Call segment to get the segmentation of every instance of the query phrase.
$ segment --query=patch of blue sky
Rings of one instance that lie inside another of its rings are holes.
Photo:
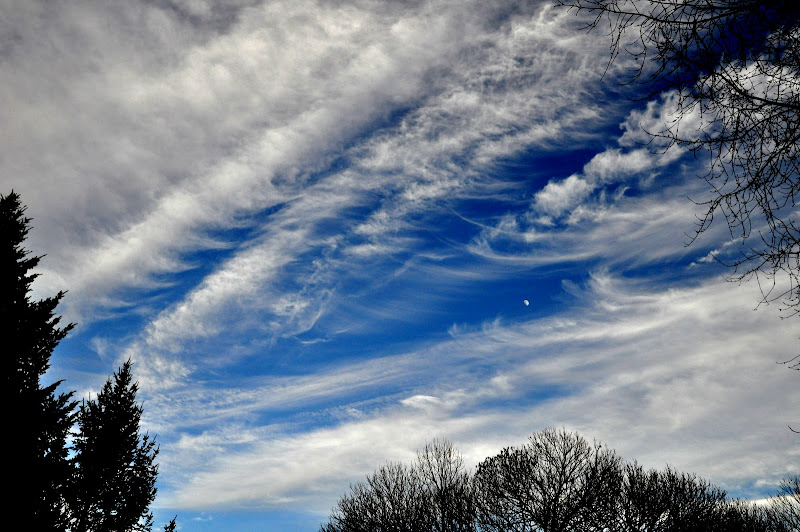
[[[310,514],[295,511],[242,509],[238,511],[213,512],[185,515],[178,513],[179,530],[189,532],[201,532],[222,530],[234,532],[251,532],[255,530],[265,530],[265,523],[269,524],[271,530],[278,530],[290,532],[304,532],[318,529],[320,525],[326,521],[327,514]],[[167,510],[155,511],[156,523],[169,521],[176,513],[171,513]]]

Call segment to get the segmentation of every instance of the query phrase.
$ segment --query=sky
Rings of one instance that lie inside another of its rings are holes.
[[[156,523],[178,516],[180,531],[316,530],[349,487],[388,461],[410,462],[427,441],[443,437],[453,442],[469,467],[547,427],[564,427],[608,445],[629,461],[697,473],[738,497],[760,498],[773,493],[781,478],[800,473],[796,410],[800,375],[780,363],[799,353],[797,317],[783,319],[780,304],[760,305],[759,284],[727,282],[729,271],[713,259],[737,249],[723,222],[691,240],[709,186],[699,178],[704,161],[675,146],[646,141],[675,115],[674,93],[643,101],[636,86],[622,85],[632,66],[625,56],[608,66],[608,36],[581,30],[586,19],[545,2],[421,0],[393,1],[128,0],[124,2],[0,0],[0,194],[17,191],[33,221],[26,247],[43,258],[33,296],[46,297],[67,289],[59,313],[78,326],[54,352],[46,379],[61,380],[80,397],[93,397],[111,373],[130,357],[144,407],[143,426],[160,444]]]

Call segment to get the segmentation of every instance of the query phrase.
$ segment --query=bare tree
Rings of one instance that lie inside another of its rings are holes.
[[[681,532],[689,530],[702,530],[706,532],[787,532],[792,529],[785,527],[777,518],[777,512],[768,507],[741,500],[727,500],[725,492],[693,474],[682,473],[668,467],[664,470],[645,470],[635,462],[625,464],[621,495],[616,520],[609,523],[609,529],[621,532]]]
[[[587,27],[606,29],[611,37],[610,56],[612,63],[621,53],[630,55],[635,65],[628,81],[645,85],[647,98],[673,90],[677,96],[674,114],[661,131],[649,131],[658,147],[678,144],[708,158],[704,178],[710,186],[710,198],[697,201],[703,208],[693,239],[707,229],[715,217],[724,217],[733,241],[739,243],[737,253],[718,257],[720,261],[734,268],[730,280],[758,279],[765,302],[782,300],[791,314],[800,311],[800,222],[796,208],[800,185],[798,159],[800,132],[800,11],[793,0],[559,0],[560,4],[589,15]]]
[[[718,529],[727,532],[792,532],[799,529],[795,526],[788,526],[780,514],[774,507],[768,506],[745,500],[734,500],[727,503],[727,511],[723,517],[723,526]]]
[[[656,532],[667,532],[696,529],[711,531],[725,529],[720,527],[725,522],[723,518],[727,510],[725,492],[692,474],[678,472],[668,467],[666,470],[655,475],[655,483],[657,487],[654,503],[650,508],[650,518],[657,517],[650,528],[644,529]],[[625,483],[632,489],[637,483],[631,479],[639,473],[631,467],[626,473],[629,480]],[[636,497],[629,488],[626,493],[630,497]]]
[[[783,480],[780,486],[778,493],[770,499],[770,505],[777,515],[777,519],[789,530],[800,530],[800,477],[794,476]]]
[[[418,453],[417,470],[426,492],[434,521],[432,530],[436,532],[467,532],[475,530],[474,509],[472,496],[470,474],[466,471],[461,455],[448,440],[437,439],[429,443]]]
[[[623,464],[615,452],[597,443],[589,444],[580,434],[551,428],[533,434],[525,445],[518,448],[509,447],[480,463],[472,478],[465,469],[460,455],[448,440],[435,440],[424,447],[411,467],[396,463],[385,465],[361,482],[350,487],[350,493],[342,497],[321,532],[475,532],[784,532],[800,530],[800,478],[786,479],[779,494],[767,505],[757,505],[749,501],[727,500],[725,492],[692,474],[682,473],[668,467],[664,470],[645,470],[635,462]]]
[[[532,497],[527,479],[533,476],[533,463],[527,453],[523,449],[505,448],[498,454],[485,460],[479,464],[473,480],[474,492],[477,510],[477,520],[481,529],[490,532],[525,532],[533,529],[531,524],[535,522],[535,510],[530,501]]]
[[[579,435],[563,430],[547,429],[533,434],[526,445],[519,449],[507,448],[497,455],[487,459],[478,466],[474,480],[478,524],[483,531],[530,531],[555,532],[604,530],[614,515],[621,477],[620,460],[614,452],[597,444],[591,445]]]
[[[399,463],[390,463],[380,468],[363,482],[351,486],[350,493],[340,499],[327,524],[321,527],[321,532],[427,532],[432,530],[431,510],[427,496],[416,470]]]
[[[663,521],[663,517],[668,509],[668,504],[659,472],[655,470],[645,471],[638,463],[634,462],[624,465],[624,477],[619,504],[616,526],[620,531],[629,532],[656,532]]]
[[[442,439],[435,439],[418,452],[416,461],[410,467],[397,463],[390,463],[380,468],[363,482],[350,486],[350,493],[341,498],[326,524],[320,529],[324,532],[392,531],[397,532],[470,532],[475,530],[474,507],[472,500],[470,475],[465,469],[462,457],[449,441]]]

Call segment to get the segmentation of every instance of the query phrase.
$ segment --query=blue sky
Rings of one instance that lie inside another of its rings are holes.
[[[675,111],[672,94],[645,103],[619,84],[630,66],[623,57],[606,72],[608,43],[603,33],[583,34],[581,19],[546,2],[162,0],[110,2],[0,2],[1,190],[19,192],[34,220],[28,248],[44,254],[35,296],[69,290],[60,311],[79,326],[55,352],[49,376],[87,398],[129,356],[141,387],[146,427],[161,442],[159,492],[154,507],[161,523],[177,514],[181,531],[314,530],[349,486],[387,461],[410,461],[427,440],[447,436],[471,465],[547,426],[563,426],[608,444],[623,456],[652,467],[672,466],[702,475],[736,495],[756,498],[772,492],[780,478],[798,472],[798,439],[786,426],[800,423],[789,406],[799,401],[798,374],[777,363],[798,353],[797,319],[780,319],[780,305],[760,305],[757,283],[732,284],[710,254],[736,251],[725,226],[717,223],[690,246],[686,245],[707,186],[697,178],[702,163],[678,148],[644,143]]]

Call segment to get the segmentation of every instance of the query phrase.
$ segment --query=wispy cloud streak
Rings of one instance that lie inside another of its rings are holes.
[[[342,488],[386,460],[406,460],[427,439],[444,434],[456,441],[473,463],[500,448],[523,440],[530,432],[551,424],[564,424],[616,447],[622,454],[658,468],[667,463],[705,475],[744,493],[752,492],[755,478],[775,483],[775,475],[793,455],[793,443],[786,425],[793,420],[785,405],[797,399],[792,374],[774,364],[795,342],[789,327],[769,312],[753,314],[746,307],[752,291],[712,282],[690,289],[648,292],[633,284],[600,274],[586,286],[579,311],[526,323],[492,326],[422,350],[355,366],[320,372],[281,386],[279,382],[258,385],[238,397],[242,411],[229,419],[239,419],[242,425],[182,438],[181,445],[193,449],[210,460],[202,473],[190,474],[173,504],[202,509],[215,504],[266,505],[289,503],[300,505],[328,505]],[[246,423],[247,412],[277,410],[318,411],[322,393],[338,406],[324,414],[334,421],[333,427],[298,432],[291,427],[304,417],[258,428]],[[364,404],[364,396],[379,399],[392,382],[399,391],[375,404]],[[771,449],[756,460],[752,452],[765,446]],[[206,402],[194,406],[198,410],[213,411]],[[760,335],[767,333],[773,342],[764,346]],[[234,432],[246,441],[228,441]],[[350,393],[359,394],[361,401],[347,399]]]

